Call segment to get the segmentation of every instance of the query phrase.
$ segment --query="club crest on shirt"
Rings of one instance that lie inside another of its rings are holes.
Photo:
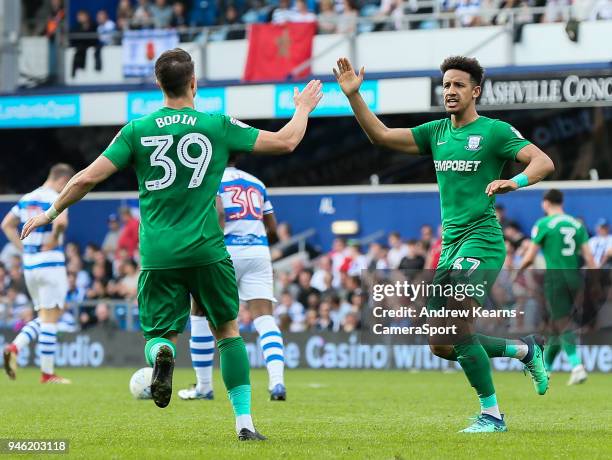
[[[465,147],[466,150],[473,151],[477,151],[481,148],[480,143],[482,139],[482,136],[476,135],[469,135],[467,139],[467,144]]]

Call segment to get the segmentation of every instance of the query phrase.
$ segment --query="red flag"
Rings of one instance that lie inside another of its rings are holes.
[[[316,32],[316,23],[306,23],[266,24],[254,24],[249,27],[249,50],[244,75],[244,81],[285,80],[294,68],[311,58],[313,38]],[[310,74],[310,66],[298,73],[295,77],[304,77]]]

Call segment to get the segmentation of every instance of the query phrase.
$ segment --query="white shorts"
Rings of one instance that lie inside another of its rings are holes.
[[[35,310],[43,309],[49,309],[57,307],[62,308],[64,307],[68,290],[68,285],[66,268],[61,266],[56,267],[47,267],[28,270],[24,270],[24,276],[27,288],[33,302]]]
[[[240,301],[246,301],[256,299],[264,299],[276,302],[273,292],[273,273],[270,259],[266,258],[239,258],[233,260],[238,288]]]

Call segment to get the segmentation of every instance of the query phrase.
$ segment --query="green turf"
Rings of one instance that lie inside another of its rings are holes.
[[[549,394],[536,396],[529,378],[517,373],[497,373],[495,377],[500,405],[507,418],[509,433],[470,435],[455,433],[468,424],[467,417],[477,412],[477,399],[461,373],[416,373],[393,371],[287,371],[288,402],[268,402],[266,387],[267,376],[263,370],[253,371],[254,397],[254,420],[259,430],[270,438],[266,443],[239,443],[235,438],[233,417],[217,371],[215,375],[217,400],[181,402],[175,392],[195,379],[191,370],[176,370],[175,391],[169,408],[159,409],[150,401],[134,401],[127,388],[132,369],[85,370],[64,370],[60,373],[74,380],[73,386],[40,385],[34,368],[20,371],[17,381],[0,380],[0,438],[64,438],[70,440],[70,457],[91,459],[100,458],[170,459],[183,458],[222,459],[245,458],[355,458],[424,459],[486,458],[583,459],[610,458],[612,376],[592,374],[587,383],[578,387],[566,387],[567,374],[554,374]]]

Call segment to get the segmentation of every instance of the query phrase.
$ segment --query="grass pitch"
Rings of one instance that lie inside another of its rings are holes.
[[[217,369],[215,373],[216,400],[212,401],[180,401],[175,392],[194,381],[193,371],[185,369],[175,370],[173,399],[167,409],[159,409],[150,401],[135,401],[127,388],[132,369],[61,369],[61,374],[73,380],[73,385],[39,385],[37,369],[22,369],[14,383],[0,375],[0,438],[68,439],[70,443],[69,457],[90,459],[105,458],[163,459],[306,458],[456,459],[537,458],[588,459],[611,458],[612,420],[612,375],[592,374],[584,386],[566,387],[567,374],[554,374],[548,394],[542,397],[536,395],[530,379],[519,373],[495,373],[495,380],[501,408],[506,414],[509,433],[478,435],[457,434],[470,422],[466,419],[478,411],[477,399],[462,373],[445,374],[437,372],[290,370],[286,372],[288,402],[269,402],[266,389],[267,375],[264,370],[252,371],[254,418],[257,428],[270,439],[263,443],[239,443],[235,437],[233,416]],[[15,458],[36,458],[22,453]]]

